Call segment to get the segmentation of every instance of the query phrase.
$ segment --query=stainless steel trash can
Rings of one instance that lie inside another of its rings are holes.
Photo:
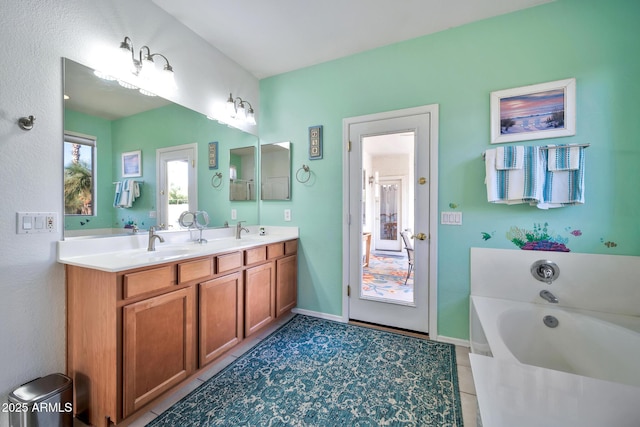
[[[57,373],[36,379],[21,386],[9,394],[8,400],[9,418],[9,427],[73,427],[73,414],[72,399],[73,393],[72,380],[63,374]]]

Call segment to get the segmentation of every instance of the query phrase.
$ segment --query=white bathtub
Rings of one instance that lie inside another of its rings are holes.
[[[549,304],[535,304],[485,297],[471,296],[471,346],[474,353],[491,355],[495,358],[515,360],[520,363],[592,378],[640,387],[640,318],[635,316],[625,316],[573,310]],[[552,329],[543,323],[543,317],[551,315],[558,319],[558,326]]]

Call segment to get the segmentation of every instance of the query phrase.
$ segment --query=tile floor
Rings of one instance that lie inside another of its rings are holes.
[[[160,414],[207,380],[219,372],[259,342],[265,338],[289,320],[295,314],[290,314],[279,319],[255,336],[244,340],[242,344],[231,350],[228,355],[213,363],[195,379],[186,384],[179,390],[167,396],[156,404],[151,410],[143,414],[133,421],[121,425],[129,427],[143,427]],[[469,348],[456,346],[456,354],[464,427],[476,427],[476,418],[477,404],[475,388],[472,377],[469,356]],[[82,422],[74,419],[74,427],[85,427]]]

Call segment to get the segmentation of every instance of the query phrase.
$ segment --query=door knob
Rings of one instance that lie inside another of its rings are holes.
[[[427,237],[425,233],[419,233],[411,237],[414,238],[415,238],[419,240],[426,240]]]

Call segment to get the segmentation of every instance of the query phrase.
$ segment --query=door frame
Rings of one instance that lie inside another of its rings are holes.
[[[348,293],[350,262],[350,222],[361,220],[357,218],[350,218],[349,205],[349,151],[350,147],[349,134],[350,126],[355,124],[422,114],[429,114],[429,175],[428,179],[429,189],[429,255],[428,294],[428,331],[431,339],[438,339],[438,313],[437,309],[438,273],[437,267],[438,263],[438,186],[439,104],[431,104],[422,106],[347,118],[343,119],[343,196],[343,232],[342,263],[343,283],[342,322],[349,322],[349,298]]]

